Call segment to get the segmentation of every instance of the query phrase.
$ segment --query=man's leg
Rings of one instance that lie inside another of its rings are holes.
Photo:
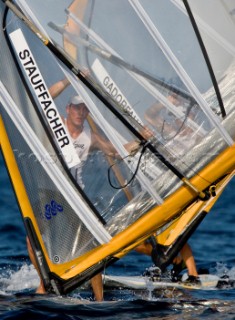
[[[173,261],[174,266],[182,264],[182,260],[183,260],[187,268],[188,272],[189,275],[197,277],[199,275],[198,274],[195,261],[193,255],[192,251],[189,245],[189,244],[186,243],[183,247],[180,252],[180,256],[175,257]],[[144,242],[134,249],[137,251],[137,252],[151,256],[152,249],[152,245],[150,243]],[[179,273],[181,271],[180,269]]]
[[[151,256],[152,250],[153,249],[151,244],[146,242],[141,243],[143,244],[138,245],[135,249],[135,251],[138,251],[136,252],[144,254],[150,256]]]
[[[32,251],[32,247],[28,237],[26,237],[27,248],[28,250],[29,257],[32,263],[37,271],[40,278],[40,284],[36,291],[36,293],[41,294],[47,293],[46,292],[46,291],[42,280],[40,276],[40,275],[36,261],[33,250]]]
[[[99,274],[98,274],[92,278],[91,279],[91,284],[95,297],[96,301],[103,301],[103,287],[102,276],[100,272]]]
[[[103,287],[102,278],[101,274],[98,274],[92,278],[91,281],[92,288],[96,299],[96,301],[102,301],[103,299]],[[26,237],[26,240],[29,257],[32,263],[37,271],[40,278],[40,284],[36,291],[36,293],[41,294],[45,294],[46,292],[42,279],[41,279],[39,271],[37,265],[33,250],[28,237]]]
[[[189,244],[186,243],[183,247],[180,252],[182,258],[186,265],[188,271],[188,275],[194,276],[197,277],[198,275],[198,274],[195,261],[193,255],[191,248],[189,245]]]

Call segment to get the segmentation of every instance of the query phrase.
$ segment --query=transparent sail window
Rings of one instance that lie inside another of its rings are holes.
[[[234,93],[233,89],[234,85],[234,68],[235,46],[234,36],[235,26],[234,10],[235,6],[234,1],[224,0],[218,1],[208,1],[205,3],[202,1],[189,1],[190,6],[208,54],[216,77],[227,115],[233,111],[232,107],[234,104]],[[213,100],[213,96],[211,92],[207,92],[206,96],[208,100]],[[210,15],[212,11],[214,15]]]
[[[61,65],[61,70],[49,54],[34,48],[35,56],[40,55],[37,62],[49,88],[62,79],[67,79],[68,87],[59,97],[53,99],[61,119],[67,118],[69,108],[71,108],[70,98],[76,95],[80,95],[98,132],[115,150],[114,166],[107,162],[106,153],[91,147],[85,157],[85,164],[81,161],[82,170],[74,165],[70,168],[75,180],[78,175],[83,179],[77,183],[109,225],[118,215],[124,213],[121,228],[140,216],[154,205],[161,203],[162,199],[173,193],[182,183],[162,162],[161,159],[147,150],[141,155],[141,142],[123,123],[122,118],[128,121],[129,125],[140,132],[147,127],[152,135],[148,140],[156,149],[161,157],[163,156],[188,178],[197,174],[201,168],[217,156],[227,145],[225,141],[217,112],[218,104],[203,56],[189,20],[171,1],[162,1],[154,2],[140,1],[148,17],[165,39],[172,54],[177,57],[179,65],[186,72],[186,76],[197,90],[192,94],[178,70],[171,63],[129,1],[96,1],[93,6],[88,5],[82,9],[83,14],[79,15],[66,3],[60,3],[57,15],[51,15],[57,2],[51,1],[46,6],[47,13],[39,7],[39,1],[34,0],[30,5],[32,12],[27,11],[33,21],[37,21],[48,34],[54,43],[59,45],[64,53],[69,54],[76,66],[82,70],[84,74],[100,93],[111,102],[119,116],[115,116],[97,97]],[[130,180],[141,157],[134,184],[127,185],[131,192],[130,197],[125,194],[124,188],[116,189],[111,186],[108,177],[109,168],[112,167],[110,178],[115,186],[123,187]],[[136,140],[140,148],[130,158],[130,151],[124,146]],[[116,165],[124,176],[123,182],[117,181],[113,169]],[[161,17],[168,15],[174,17],[171,28]],[[212,92],[213,103],[208,103],[204,92]],[[198,97],[202,99],[208,113],[204,112],[197,100]],[[84,130],[90,131],[90,124],[84,121]],[[91,141],[93,133],[88,133],[87,142]],[[26,1],[18,1],[25,9]],[[211,121],[210,114],[212,111],[215,122]],[[50,69],[44,62],[50,62]],[[182,51],[176,43],[181,45]],[[80,173],[86,173],[84,177]]]

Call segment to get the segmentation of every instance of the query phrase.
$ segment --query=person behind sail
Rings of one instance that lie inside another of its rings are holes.
[[[76,179],[81,188],[84,188],[84,184],[82,180],[82,168],[88,156],[89,152],[93,149],[99,149],[109,156],[116,157],[118,153],[110,141],[109,141],[99,134],[92,131],[89,127],[85,125],[89,112],[89,110],[80,96],[76,95],[70,98],[66,107],[66,119],[62,117],[77,153],[81,161],[81,163],[72,169],[72,173]],[[98,274],[91,279],[91,283],[96,301],[103,301],[103,291],[102,278],[101,274]],[[70,83],[66,78],[59,81],[50,87],[49,92],[54,100]],[[30,258],[36,269],[40,275],[29,239],[27,237],[27,246]],[[132,141],[125,144],[125,148],[130,152],[140,147],[138,141]],[[45,290],[42,279],[36,293],[45,293]],[[142,133],[146,139],[153,134],[146,129]]]
[[[170,143],[171,149],[184,151],[185,149],[184,141],[183,136],[187,137],[187,133],[193,135],[194,133],[192,129],[186,125],[186,121],[188,116],[193,119],[195,113],[191,110],[187,111],[184,105],[183,98],[176,94],[177,93],[173,93],[167,96],[168,101],[185,115],[185,119],[179,119],[171,112],[160,102],[153,104],[145,113],[145,118],[150,125],[158,132],[161,139],[166,143]],[[193,282],[198,282],[198,274],[196,266],[191,247],[186,243],[181,250],[179,254],[173,261],[172,278],[176,279],[178,275],[182,270],[182,268],[187,268],[189,277],[188,279]],[[147,240],[134,249],[138,252],[151,256],[153,261],[157,258],[158,253],[151,243]],[[182,148],[178,148],[174,145],[175,143],[177,147],[177,143],[184,147]],[[174,141],[177,140],[178,142]]]
[[[66,109],[67,117],[68,118],[64,119],[65,126],[70,136],[77,154],[81,162],[77,166],[72,168],[71,171],[77,182],[81,188],[84,188],[84,184],[82,180],[82,167],[87,159],[92,142],[96,139],[91,133],[90,127],[83,125],[89,113],[88,109],[81,98],[78,96],[73,96],[69,101]]]
[[[108,149],[105,146],[105,142],[102,137],[95,134],[91,134],[91,130],[87,127],[84,126],[84,123],[87,118],[89,111],[86,106],[82,100],[79,96],[73,96],[69,101],[66,107],[67,118],[63,120],[70,136],[73,142],[73,144],[80,159],[81,163],[77,165],[75,171],[78,184],[83,188],[84,186],[81,176],[82,164],[86,161],[90,147],[93,145],[99,147],[106,152],[115,150],[114,148]],[[91,283],[95,297],[96,301],[103,301],[103,293],[102,278],[100,273],[91,279]],[[29,240],[27,237],[27,247],[30,259],[33,264],[40,275],[31,245]],[[36,292],[42,294],[46,293],[46,291],[42,280],[41,278],[40,284]]]
[[[76,168],[76,178],[80,186],[84,187],[81,176],[82,166],[82,162],[86,161],[90,149],[95,148],[102,150],[105,153],[110,156],[115,156],[116,150],[110,142],[98,134],[90,131],[90,128],[84,125],[89,113],[88,109],[80,96],[72,96],[66,107],[66,111],[67,117],[64,121],[70,135],[74,144],[74,146],[79,157],[82,161],[80,166]],[[179,256],[174,260],[173,269],[175,274],[181,271],[179,267],[182,267],[184,261],[188,270],[189,278],[192,280],[196,280],[198,276],[194,258],[190,247],[187,243],[182,249]],[[68,80],[64,79],[53,85],[50,90],[53,97],[57,96],[68,84]],[[150,243],[145,243],[135,249],[136,251],[151,255],[152,251],[152,247]],[[126,149],[130,152],[138,147],[138,143],[129,142],[129,143],[125,145]],[[152,133],[147,127],[144,133],[146,138],[151,137]]]
[[[82,168],[87,159],[89,152],[95,149],[101,150],[105,155],[113,157],[117,157],[117,152],[115,148],[110,141],[105,138],[100,134],[90,130],[90,126],[85,123],[89,114],[89,110],[80,96],[76,95],[71,97],[66,107],[66,117],[64,120],[65,125],[72,140],[75,149],[81,162],[70,170],[80,187],[84,189],[84,183],[82,180]],[[129,152],[139,147],[138,142],[134,141],[126,144],[125,147]]]
[[[167,99],[173,108],[175,108],[175,113],[169,110],[167,106],[165,106],[160,102],[155,103],[146,110],[145,114],[145,118],[158,134],[159,139],[172,151],[179,155],[184,155],[187,150],[192,147],[201,140],[205,133],[211,130],[211,126],[207,118],[197,104],[191,105],[180,95],[173,92],[167,96]]]

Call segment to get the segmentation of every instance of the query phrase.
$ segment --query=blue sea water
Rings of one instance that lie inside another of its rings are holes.
[[[206,290],[167,290],[160,292],[154,292],[150,290],[129,290],[117,288],[112,290],[105,289],[105,301],[101,303],[91,301],[91,290],[77,290],[66,297],[46,296],[37,295],[34,293],[39,281],[37,274],[29,260],[26,247],[24,226],[2,158],[0,156],[0,206],[1,210],[0,229],[0,319],[102,319],[106,320],[127,319],[215,319],[235,319],[235,288],[231,287],[227,288]],[[198,267],[207,267],[211,273],[220,276],[226,274],[235,280],[235,255],[234,250],[235,236],[234,232],[235,214],[235,200],[234,195],[235,179],[233,179],[213,209],[204,220],[189,241],[193,250]],[[133,252],[106,270],[106,273],[117,274],[139,275],[152,264],[148,257]]]

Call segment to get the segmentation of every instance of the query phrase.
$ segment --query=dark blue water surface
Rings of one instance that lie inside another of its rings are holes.
[[[37,274],[29,260],[26,248],[24,225],[1,157],[0,160],[0,206],[1,210],[0,229],[0,319],[7,319],[113,319],[235,319],[235,288],[231,287],[222,289],[204,290],[168,290],[157,292],[120,289],[105,289],[105,301],[101,303],[91,302],[91,290],[76,290],[67,297],[41,296],[34,293],[39,281]],[[198,267],[209,267],[210,273],[220,276],[226,274],[235,279],[235,255],[234,251],[235,243],[234,225],[235,217],[235,199],[234,194],[235,180],[232,180],[215,206],[205,219],[189,241],[193,250]],[[149,258],[133,252],[107,270],[106,273],[118,274],[141,275],[145,269],[152,265]]]

